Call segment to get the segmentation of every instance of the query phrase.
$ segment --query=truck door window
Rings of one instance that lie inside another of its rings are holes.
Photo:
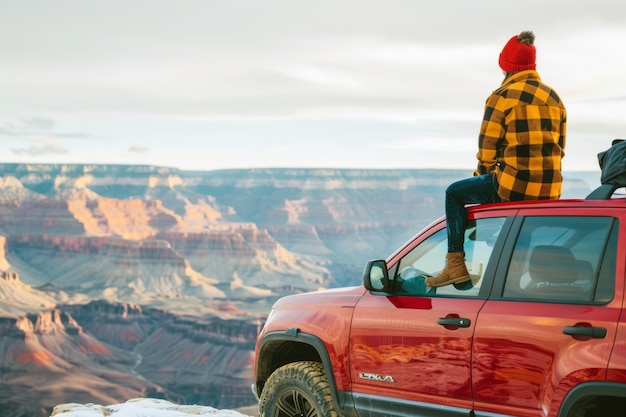
[[[438,231],[419,244],[400,261],[396,276],[394,289],[400,293],[416,295],[448,295],[465,297],[478,295],[484,273],[495,243],[506,218],[505,217],[479,219],[467,222],[464,245],[466,265],[472,278],[471,284],[463,287],[451,285],[438,288],[424,287],[424,277],[437,275],[444,267],[447,250],[447,233],[445,228]]]
[[[555,216],[525,217],[509,266],[503,296],[509,298],[513,298],[580,303],[607,302],[614,296],[615,263],[617,240],[617,220],[611,217]]]

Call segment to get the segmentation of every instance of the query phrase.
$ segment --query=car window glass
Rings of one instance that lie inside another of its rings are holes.
[[[550,217],[526,217],[516,242],[507,274],[503,297],[553,301],[594,303],[600,268],[606,255],[616,251],[616,239],[611,239],[612,231],[617,221],[611,217],[596,217],[568,216]],[[612,297],[614,278],[609,272],[604,274],[610,282],[603,282],[600,298]],[[614,268],[615,260],[610,260]],[[607,288],[612,293],[607,295]]]
[[[466,297],[478,295],[482,283],[482,279],[496,240],[505,221],[505,217],[482,219],[467,222],[464,246],[466,264],[471,277],[471,282],[464,285],[449,285],[438,288],[425,287],[424,283],[425,277],[437,275],[445,265],[447,249],[447,232],[445,228],[438,231],[419,244],[400,261],[395,279],[394,291],[399,293],[417,295],[446,295]]]
[[[610,302],[614,296],[616,269],[618,232],[619,230],[617,219],[613,225],[612,231],[606,246],[603,260],[601,261],[598,281],[593,298],[595,302],[604,304]]]

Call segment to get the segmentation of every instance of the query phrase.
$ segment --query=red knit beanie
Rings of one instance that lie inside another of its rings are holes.
[[[499,66],[508,73],[514,73],[519,71],[536,69],[536,65],[535,61],[536,57],[536,50],[533,44],[534,42],[534,34],[530,31],[524,31],[517,35],[512,37],[504,47],[499,57]]]

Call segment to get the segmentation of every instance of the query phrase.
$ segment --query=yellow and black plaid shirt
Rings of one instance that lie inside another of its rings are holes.
[[[560,197],[562,184],[561,161],[564,155],[566,128],[566,110],[560,98],[554,90],[542,83],[538,73],[532,69],[515,73],[506,78],[500,88],[494,91],[487,100],[479,137],[478,166],[475,175],[493,173],[497,176],[499,196],[506,201],[537,199],[556,199]]]

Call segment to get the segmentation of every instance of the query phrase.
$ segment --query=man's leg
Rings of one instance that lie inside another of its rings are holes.
[[[464,235],[466,220],[465,204],[480,204],[500,202],[502,201],[497,192],[497,186],[495,178],[492,174],[486,174],[484,175],[476,176],[454,182],[447,188],[445,202],[446,218],[448,237],[448,252],[463,252]]]
[[[502,201],[498,195],[495,177],[489,174],[462,179],[450,185],[446,191],[446,216],[448,239],[448,252],[446,258],[446,265],[439,275],[426,280],[426,286],[439,287],[454,283],[460,283],[470,280],[464,259],[464,236],[466,220],[466,213],[465,204],[493,203]]]

